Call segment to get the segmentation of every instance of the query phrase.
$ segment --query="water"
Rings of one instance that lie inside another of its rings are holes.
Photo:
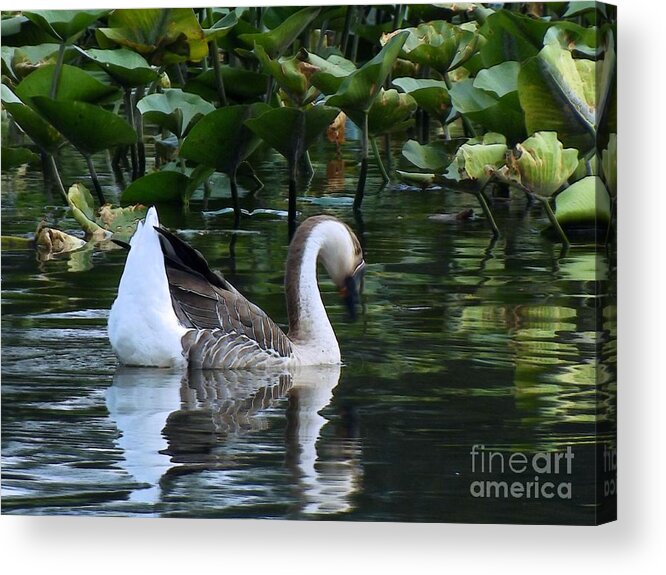
[[[367,262],[362,313],[356,323],[348,323],[333,284],[322,280],[323,296],[340,343],[344,362],[342,368],[302,370],[289,376],[238,374],[187,375],[166,370],[120,368],[106,338],[106,322],[126,257],[123,250],[103,246],[40,263],[32,250],[2,250],[2,501],[3,513],[410,521],[590,523],[597,509],[595,465],[604,454],[596,439],[609,446],[616,417],[613,340],[615,314],[610,282],[597,279],[615,271],[605,249],[578,245],[566,254],[539,233],[547,219],[520,197],[494,206],[503,237],[493,242],[482,220],[451,224],[428,218],[435,213],[454,213],[475,204],[473,197],[440,190],[421,192],[396,185],[380,191],[379,173],[371,166],[361,220],[354,218],[350,205],[358,173],[351,144],[338,161],[333,148],[324,143],[312,152],[317,174],[299,200],[301,218],[318,213],[335,214],[359,234]],[[246,295],[282,325],[287,321],[282,285],[286,246],[286,173],[281,159],[265,152],[257,169],[266,189],[242,199],[242,207],[256,214],[245,218],[231,258],[232,221],[224,178],[220,175],[205,213],[196,197],[188,214],[167,206],[160,210],[162,222],[192,243]],[[470,471],[474,444],[506,455],[574,450],[572,472],[554,479],[571,482],[571,498],[481,498],[470,495],[472,481],[503,477]],[[29,235],[42,217],[70,232],[78,228],[56,199],[46,200],[39,171],[23,169],[2,174],[2,235]],[[64,157],[65,181],[86,179],[85,166],[73,153]],[[97,166],[110,198],[119,192],[102,155]]]

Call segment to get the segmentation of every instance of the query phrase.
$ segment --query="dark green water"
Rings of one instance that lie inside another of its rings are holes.
[[[603,248],[576,245],[566,256],[539,233],[547,221],[538,207],[528,208],[521,197],[495,203],[502,238],[493,243],[482,220],[454,224],[434,221],[428,216],[474,206],[473,198],[440,190],[422,192],[395,186],[379,191],[378,173],[371,167],[361,222],[353,217],[351,203],[358,173],[353,142],[342,161],[326,163],[335,151],[324,144],[312,154],[317,173],[298,203],[302,216],[329,213],[349,223],[361,239],[367,262],[362,313],[357,323],[348,323],[332,283],[322,280],[324,299],[341,346],[344,364],[340,370],[307,370],[289,377],[224,374],[190,378],[164,370],[119,369],[106,337],[106,322],[125,259],[124,251],[101,246],[41,263],[30,250],[2,251],[2,501],[3,513],[410,521],[592,523],[601,501],[594,493],[603,478],[595,471],[603,453],[596,440],[608,441],[615,423],[614,334],[615,311],[610,282],[599,278],[614,277],[614,265]],[[230,258],[231,216],[212,213],[230,205],[222,177],[204,215],[196,198],[187,214],[163,207],[161,220],[202,251],[244,294],[284,325],[286,315],[282,284],[287,232],[286,219],[275,213],[246,217]],[[538,477],[541,481],[570,482],[570,498],[472,497],[471,483],[485,479],[534,480],[535,475],[471,472],[473,445],[508,455],[573,450],[572,473]],[[42,217],[70,232],[78,227],[56,200],[46,200],[39,171],[23,169],[2,174],[2,235],[30,234]],[[267,187],[255,198],[243,198],[244,209],[287,210],[285,171],[281,159],[266,153],[257,168]],[[84,164],[72,155],[65,158],[65,181],[87,180]],[[119,192],[102,155],[97,164],[110,199]]]

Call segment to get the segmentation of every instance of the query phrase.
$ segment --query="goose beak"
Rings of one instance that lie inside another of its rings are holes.
[[[343,287],[339,290],[343,298],[351,320],[355,320],[357,315],[356,312],[356,308],[360,301],[360,294],[362,290],[364,269],[365,269],[365,262],[362,260],[351,275],[346,277]]]

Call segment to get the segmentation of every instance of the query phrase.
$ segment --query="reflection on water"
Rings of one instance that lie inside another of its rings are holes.
[[[482,218],[455,223],[432,220],[428,216],[475,207],[473,198],[443,190],[417,191],[398,186],[381,189],[379,174],[371,167],[361,221],[350,210],[358,173],[353,147],[345,146],[337,159],[334,145],[311,151],[317,173],[299,192],[300,218],[324,212],[341,218],[357,232],[367,258],[361,316],[350,325],[332,283],[322,281],[323,297],[339,340],[345,364],[340,370],[314,370],[268,375],[197,373],[117,368],[106,335],[106,323],[126,254],[98,246],[40,263],[29,250],[2,251],[2,506],[5,513],[334,519],[399,521],[590,522],[596,509],[595,440],[611,448],[616,415],[615,349],[616,311],[612,283],[602,277],[615,274],[614,254],[592,245],[577,245],[561,258],[559,248],[539,233],[547,221],[539,206],[527,207],[522,196],[494,205],[502,237],[492,241]],[[243,293],[284,326],[283,268],[286,256],[286,180],[282,160],[269,154],[256,162],[265,187],[258,195],[243,195],[241,230],[234,231],[226,185],[214,187],[204,216],[196,196],[189,212],[160,207],[163,222],[189,241]],[[470,497],[470,447],[477,444],[507,453],[561,450],[573,446],[573,501],[480,501]],[[46,205],[38,171],[3,174],[2,234],[31,234],[40,218],[70,233],[78,227],[56,199]],[[85,163],[65,155],[63,161],[69,179],[86,173]],[[113,181],[102,161],[97,170],[112,199]]]
[[[299,514],[321,514],[345,512],[352,508],[351,497],[358,488],[362,474],[359,459],[360,447],[354,438],[321,438],[321,430],[328,421],[320,413],[329,403],[340,376],[340,366],[302,367],[283,373],[260,373],[229,371],[190,371],[119,367],[113,377],[113,384],[106,390],[106,407],[119,432],[116,444],[123,454],[121,466],[139,485],[128,498],[132,502],[156,505],[162,498],[162,481],[173,467],[178,475],[194,470],[232,468],[241,452],[238,440],[247,434],[260,433],[273,423],[267,413],[286,401],[285,464],[293,477]],[[241,507],[246,502],[240,497],[233,504]]]

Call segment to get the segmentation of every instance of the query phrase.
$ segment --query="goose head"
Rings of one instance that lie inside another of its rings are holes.
[[[289,257],[294,263],[302,259],[311,246],[316,254],[317,261],[323,265],[345,302],[351,318],[355,318],[355,309],[359,299],[359,295],[365,264],[360,243],[353,231],[344,223],[330,216],[315,216],[308,219],[298,228],[290,246]]]

